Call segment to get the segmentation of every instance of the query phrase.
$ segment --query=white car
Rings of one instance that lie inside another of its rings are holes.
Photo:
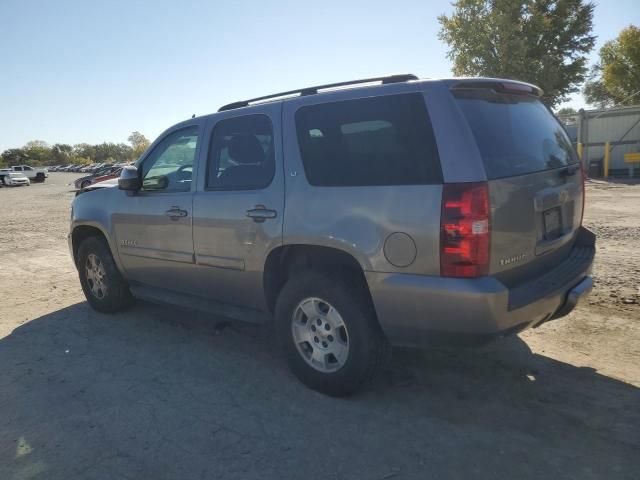
[[[14,172],[10,172],[3,176],[3,184],[6,186],[24,186],[22,185],[30,186],[30,180],[22,173]]]

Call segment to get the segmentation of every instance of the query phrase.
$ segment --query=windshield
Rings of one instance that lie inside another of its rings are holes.
[[[571,142],[561,125],[542,103],[537,99],[520,95],[498,94],[491,90],[464,90],[455,92],[456,100],[464,115],[472,131],[481,154],[488,179],[493,179],[520,175],[562,167],[577,161]]]

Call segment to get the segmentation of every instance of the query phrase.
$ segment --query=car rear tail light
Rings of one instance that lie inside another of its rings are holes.
[[[442,276],[470,278],[487,275],[489,266],[490,225],[489,220],[489,196],[487,183],[460,183],[443,185],[441,219],[441,243],[440,260]]]

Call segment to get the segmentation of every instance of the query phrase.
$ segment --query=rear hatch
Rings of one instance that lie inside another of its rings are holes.
[[[487,175],[490,204],[490,228],[491,236],[489,274],[496,276],[508,286],[524,282],[555,266],[565,258],[571,249],[582,220],[584,198],[582,174],[577,156],[563,127],[537,97],[538,90],[523,83],[487,83],[457,84],[452,90],[455,100],[474,135]]]

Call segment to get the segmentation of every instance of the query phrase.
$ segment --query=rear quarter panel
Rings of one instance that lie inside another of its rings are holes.
[[[336,187],[322,187],[310,185],[306,178],[296,134],[295,113],[301,106],[382,95],[423,91],[424,84],[417,82],[335,92],[297,98],[284,102],[283,109],[284,172],[285,176],[285,213],[283,229],[283,244],[309,244],[336,248],[352,255],[360,264],[365,271],[390,272],[435,275],[439,275],[439,235],[440,209],[442,185]],[[413,262],[406,266],[397,266],[391,263],[385,254],[385,243],[391,234],[401,232],[411,237],[415,254]],[[432,96],[425,95],[428,109]]]

